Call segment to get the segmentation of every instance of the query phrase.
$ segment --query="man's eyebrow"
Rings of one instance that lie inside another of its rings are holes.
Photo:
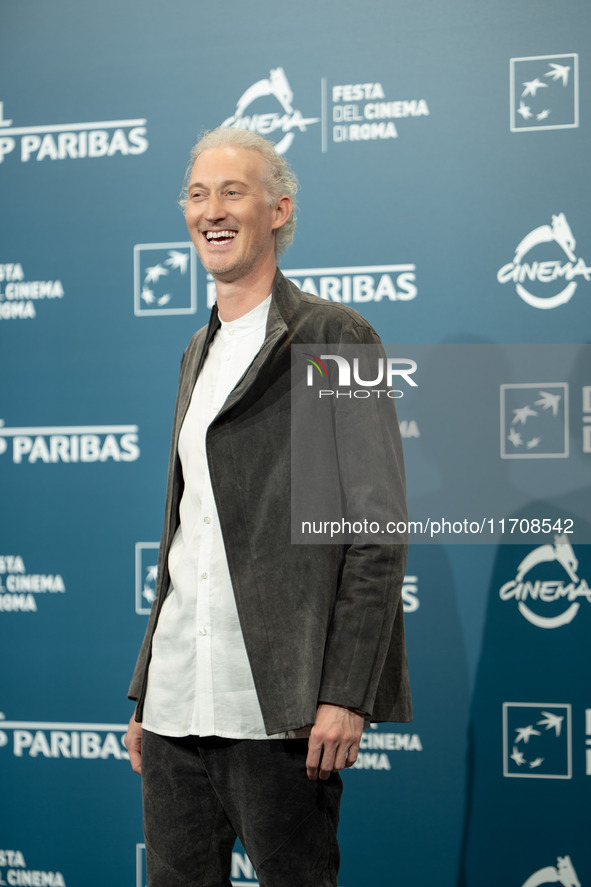
[[[245,183],[239,180],[231,179],[222,181],[217,186],[223,188],[233,185],[238,185],[244,188],[248,187]],[[188,187],[189,191],[194,188],[206,189],[209,187],[203,183],[199,182],[191,182]]]

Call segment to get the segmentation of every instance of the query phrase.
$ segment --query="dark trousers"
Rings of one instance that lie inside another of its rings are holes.
[[[339,774],[333,773],[328,780],[308,781],[305,768],[308,740],[242,740],[191,737],[171,738],[144,731],[142,741],[142,779],[148,887],[230,887],[232,849],[237,835],[254,866],[261,887],[336,887],[340,856],[336,837],[342,784]]]

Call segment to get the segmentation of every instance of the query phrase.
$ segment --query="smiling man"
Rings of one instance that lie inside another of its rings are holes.
[[[138,701],[126,738],[133,770],[142,773],[148,883],[151,887],[229,887],[233,843],[238,835],[252,861],[261,887],[336,887],[339,858],[336,834],[342,785],[339,771],[355,764],[364,723],[370,720],[409,720],[411,713],[400,595],[406,556],[405,545],[295,545],[291,543],[290,368],[293,343],[379,344],[377,334],[357,311],[301,292],[277,270],[277,257],[293,240],[296,179],[271,143],[255,134],[223,127],[205,135],[193,150],[182,203],[189,232],[203,264],[216,281],[217,300],[208,326],[196,333],[183,356],[173,431],[163,532],[159,554],[157,594],[128,695]],[[367,429],[387,444],[381,455],[394,468],[394,520],[405,519],[403,472],[399,432],[395,419],[379,418],[387,427]],[[355,501],[355,486],[343,480],[346,496]]]
[[[259,294],[261,287],[268,295],[276,271],[275,242],[276,233],[291,217],[293,204],[289,196],[283,194],[271,203],[267,194],[265,178],[265,161],[260,153],[231,145],[222,145],[202,151],[193,165],[187,190],[185,213],[188,229],[204,267],[216,280],[220,317],[230,321],[245,313],[261,301]],[[220,303],[222,298],[230,316],[226,317]]]

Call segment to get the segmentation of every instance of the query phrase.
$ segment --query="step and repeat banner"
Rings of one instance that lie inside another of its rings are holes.
[[[557,882],[568,887],[591,884],[588,832],[591,779],[591,547],[591,225],[589,215],[590,8],[584,0],[416,3],[300,2],[296,9],[261,0],[254,5],[108,0],[94,7],[69,0],[5,0],[0,11],[0,180],[2,191],[0,258],[0,627],[2,667],[0,690],[0,885],[146,885],[139,785],[122,742],[131,709],[126,690],[154,594],[169,439],[180,357],[194,331],[206,324],[216,291],[193,251],[177,202],[190,149],[201,130],[223,124],[262,132],[289,159],[300,179],[298,231],[281,267],[304,290],[357,309],[376,327],[391,359],[371,380],[357,379],[357,397],[379,397],[380,384],[394,388],[407,461],[413,540],[403,590],[415,711],[413,723],[372,725],[364,735],[357,765],[346,773],[341,831],[343,887],[389,884],[452,887],[530,887]],[[231,875],[236,886],[256,885],[256,873],[238,845]]]

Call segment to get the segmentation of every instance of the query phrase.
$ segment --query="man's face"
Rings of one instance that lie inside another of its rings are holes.
[[[188,230],[204,267],[214,278],[229,282],[233,282],[261,268],[269,261],[274,262],[274,231],[287,220],[277,207],[270,206],[264,184],[265,161],[258,151],[228,145],[207,149],[195,161],[190,176],[185,214]]]

